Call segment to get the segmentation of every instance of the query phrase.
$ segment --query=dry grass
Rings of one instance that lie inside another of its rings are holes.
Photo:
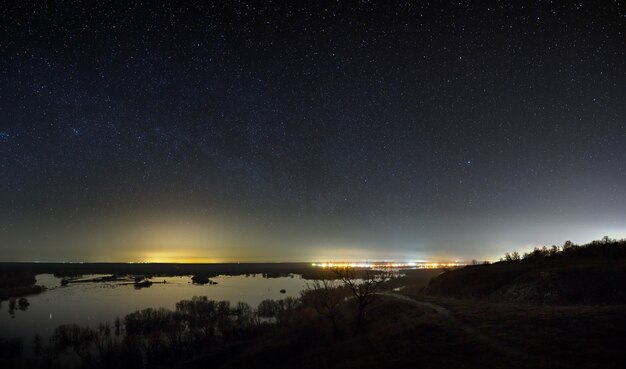
[[[515,349],[518,353],[512,354],[498,350],[456,326],[444,317],[426,307],[422,308],[391,297],[381,296],[367,313],[367,325],[357,334],[351,333],[347,324],[345,334],[338,336],[333,335],[329,325],[322,320],[312,320],[308,325],[283,331],[240,346],[221,355],[204,356],[188,363],[183,367],[199,367],[237,368],[244,367],[267,368],[378,368],[383,367],[454,368],[619,368],[626,358],[621,339],[626,327],[626,306],[576,306],[565,307],[504,304],[451,299],[425,296],[419,293],[427,281],[426,273],[415,273],[407,279],[392,282],[387,287],[391,288],[412,282],[399,292],[406,295],[443,306],[449,310],[457,321],[477,329],[483,335]],[[348,303],[341,309],[345,318],[354,315],[355,306]]]
[[[603,367],[615,367],[626,360],[626,352],[623,348],[622,336],[626,330],[626,306],[553,306],[521,305],[450,299],[417,295],[419,299],[446,307],[461,321],[476,328],[484,334],[497,339],[524,352],[531,361],[532,366],[540,367],[586,368]]]

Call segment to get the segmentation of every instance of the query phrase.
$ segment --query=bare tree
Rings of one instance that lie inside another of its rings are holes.
[[[339,316],[338,307],[343,300],[346,292],[340,288],[340,284],[335,280],[323,279],[321,280],[314,280],[310,283],[306,283],[304,290],[301,293],[302,300],[305,304],[313,307],[318,314],[325,317],[330,320],[335,334],[340,333]]]
[[[344,287],[347,288],[356,300],[358,308],[358,313],[356,321],[356,329],[359,330],[366,317],[366,309],[376,300],[376,292],[379,291],[382,284],[390,279],[392,274],[387,270],[374,270],[366,268],[357,270],[353,268],[348,267],[346,268],[335,268],[333,271],[343,283]]]
[[[570,240],[566,240],[562,248],[563,251],[567,251],[571,249],[574,245]]]

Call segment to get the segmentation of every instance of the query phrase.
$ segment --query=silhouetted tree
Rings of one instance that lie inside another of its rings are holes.
[[[234,326],[233,322],[230,318],[231,313],[230,302],[228,301],[219,301],[217,304],[217,327],[222,336],[222,338],[227,340],[231,338],[233,335]]]
[[[193,340],[197,340],[204,341],[214,336],[217,319],[217,307],[216,302],[212,300],[208,300],[206,296],[195,296],[190,300],[182,300],[176,304],[176,310],[180,312],[185,320]]]
[[[278,312],[279,308],[278,304],[276,301],[269,299],[265,299],[258,304],[257,311],[259,316],[268,318],[270,317],[275,318]]]
[[[121,334],[121,330],[122,324],[119,318],[120,317],[116,317],[114,323],[115,331],[115,335],[118,336]]]
[[[380,289],[383,283],[387,281],[391,278],[391,274],[388,270],[376,271],[368,268],[360,269],[358,274],[355,268],[346,267],[348,268],[334,268],[333,271],[343,283],[344,286],[352,295],[356,299],[358,308],[357,317],[355,323],[356,330],[359,331],[366,318],[366,309],[376,300],[376,294]]]
[[[316,280],[305,284],[305,288],[301,293],[301,297],[304,304],[312,307],[320,315],[327,318],[331,323],[335,334],[340,333],[339,317],[339,305],[344,299],[346,295],[346,291],[340,288],[340,284],[335,280],[324,279],[322,280]]]
[[[559,250],[558,246],[554,245],[553,244],[549,250],[549,255],[550,257],[554,257],[558,255],[559,251]]]
[[[98,358],[102,367],[107,368],[112,366],[115,360],[115,354],[116,352],[114,342],[111,336],[111,330],[108,322],[104,324],[100,323],[98,326],[98,330],[94,333],[93,338],[93,345]]]
[[[289,326],[293,324],[296,316],[296,311],[301,304],[301,299],[292,297],[288,297],[278,301],[279,308],[276,317],[278,325]]]
[[[43,340],[41,335],[39,334],[35,334],[33,341],[33,353],[37,356],[39,356],[41,353],[43,346]]]
[[[232,313],[236,319],[236,334],[242,334],[243,332],[257,323],[257,321],[254,316],[253,310],[250,305],[244,302],[238,302],[236,306],[232,309]]]

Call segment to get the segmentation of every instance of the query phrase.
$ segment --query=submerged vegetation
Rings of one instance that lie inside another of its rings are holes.
[[[218,301],[210,300],[205,297],[195,297],[177,303],[175,310],[146,308],[127,315],[122,319],[116,319],[114,326],[103,322],[96,328],[81,327],[77,325],[62,325],[57,327],[46,346],[38,335],[32,343],[33,357],[23,357],[26,350],[23,342],[17,339],[0,340],[0,364],[4,367],[33,367],[51,368],[68,366],[73,362],[80,362],[79,367],[93,367],[116,368],[170,367],[173,363],[189,357],[209,347],[218,347],[237,341],[248,340],[284,326],[290,326],[300,319],[295,317],[302,312],[301,299],[289,298],[277,301],[269,300],[264,301],[255,309],[243,302],[232,305],[229,301]]]
[[[289,297],[279,300],[263,300],[255,309],[245,302],[213,301],[204,296],[196,296],[189,300],[178,301],[174,310],[149,308],[137,311],[115,320],[114,326],[103,322],[96,329],[74,325],[62,325],[56,328],[47,345],[37,336],[32,343],[32,356],[24,356],[25,349],[21,340],[0,341],[0,362],[15,368],[21,365],[29,367],[54,368],[79,363],[79,367],[126,368],[143,368],[170,367],[174,364],[208,351],[222,349],[241,342],[246,342],[287,329],[304,329],[308,326],[325,325],[320,319],[329,318],[336,334],[355,333],[364,325],[367,310],[376,299],[375,293],[381,284],[390,278],[386,272],[367,271],[363,273],[356,273],[351,270],[336,270],[340,280],[314,280],[297,298]],[[357,308],[353,318],[339,312],[338,304],[352,305],[354,301]],[[324,309],[330,304],[334,305],[332,314]]]

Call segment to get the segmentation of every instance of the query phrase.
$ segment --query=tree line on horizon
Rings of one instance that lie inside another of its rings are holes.
[[[593,241],[582,245],[578,245],[568,240],[561,246],[553,245],[549,246],[535,247],[532,251],[521,254],[517,251],[507,252],[499,260],[499,262],[532,261],[554,258],[589,259],[608,259],[613,258],[617,259],[626,258],[626,239],[613,239],[605,235],[602,239]]]

